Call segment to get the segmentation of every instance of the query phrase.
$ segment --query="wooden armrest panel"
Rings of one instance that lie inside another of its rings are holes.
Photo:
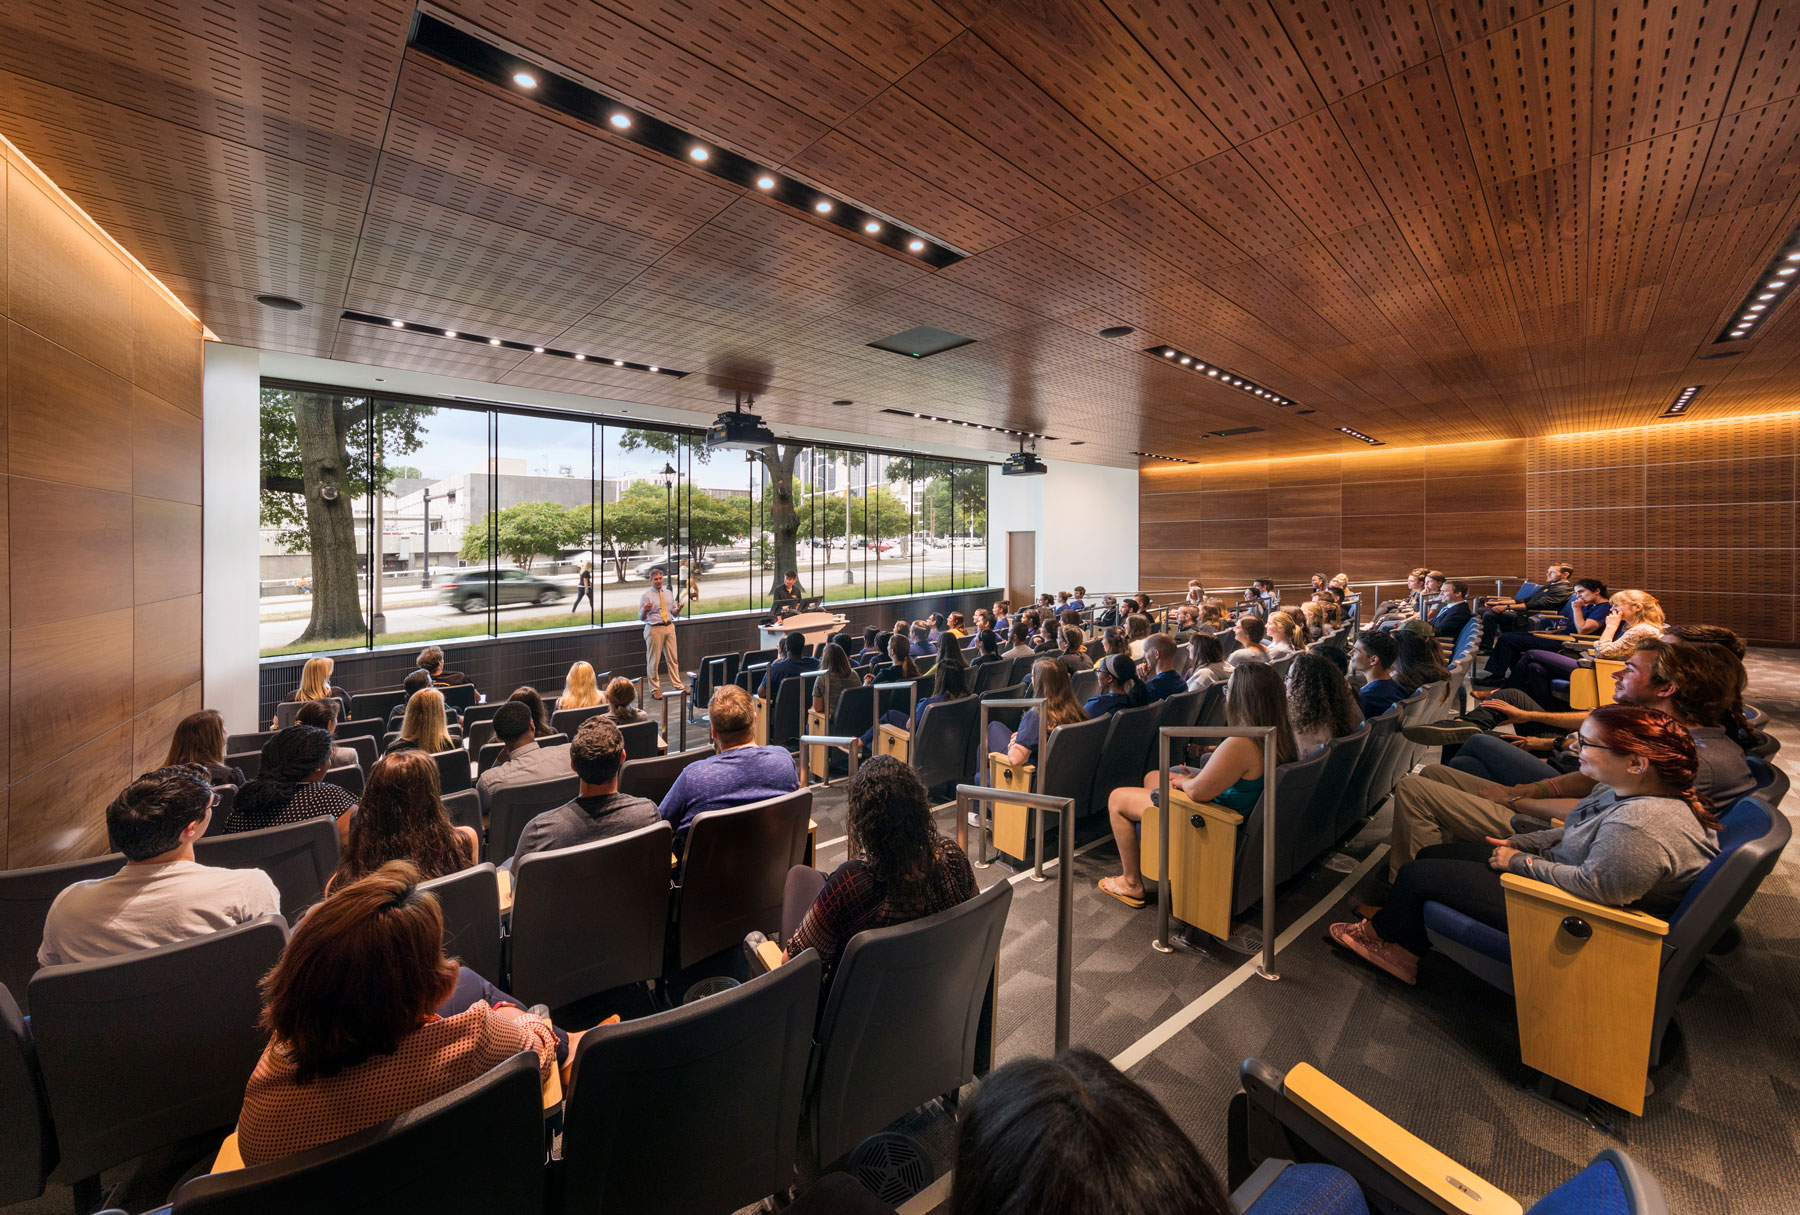
[[[1579,897],[1551,884],[1511,873],[1504,873],[1501,878],[1504,891],[1542,902],[1557,905],[1568,913],[1574,913],[1586,918],[1602,920],[1654,936],[1666,936],[1669,930],[1668,922],[1642,912],[1600,904]]]
[[[513,881],[513,876],[510,871],[496,868],[495,875],[498,889],[500,910],[505,913],[511,910],[514,898]]]
[[[782,965],[782,948],[773,941],[765,941],[755,949],[757,958],[766,971],[772,971]]]
[[[217,1174],[240,1170],[246,1167],[241,1157],[236,1129],[225,1138],[219,1149],[209,1172],[213,1174]]]
[[[1504,1215],[1520,1215],[1521,1205],[1500,1189],[1406,1130],[1305,1062],[1287,1071],[1283,1092],[1299,1106],[1332,1129],[1442,1211]]]
[[[1225,807],[1209,802],[1196,802],[1180,790],[1171,786],[1171,811],[1172,819],[1182,816],[1190,816],[1196,813],[1227,826],[1235,827],[1242,824],[1244,816]]]

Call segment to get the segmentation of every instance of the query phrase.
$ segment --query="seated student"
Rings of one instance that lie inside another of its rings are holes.
[[[385,749],[387,754],[414,749],[431,754],[450,750],[455,747],[446,726],[446,709],[441,692],[433,688],[423,688],[409,698],[398,735]]]
[[[1062,590],[1056,593],[1055,602],[1051,609],[1051,615],[1058,616],[1067,611],[1071,596],[1070,591]]]
[[[1390,863],[1393,872],[1425,846],[1451,839],[1479,839],[1502,832],[1518,814],[1548,820],[1561,816],[1594,787],[1591,779],[1578,773],[1579,754],[1556,751],[1541,759],[1495,735],[1482,734],[1467,739],[1454,757],[1396,785]],[[1615,676],[1615,703],[1655,710],[1669,715],[1686,729],[1698,752],[1694,789],[1715,805],[1728,806],[1755,788],[1742,746],[1753,738],[1735,706],[1742,666],[1725,648],[1703,643],[1666,643],[1659,640],[1645,643]],[[1563,728],[1578,728],[1590,714],[1575,712],[1544,716]]]
[[[513,856],[506,867],[515,869],[519,861],[535,852],[571,847],[621,835],[658,822],[657,805],[644,798],[618,793],[618,775],[624,761],[624,741],[616,726],[603,715],[583,720],[567,750],[567,762],[580,780],[577,797],[561,806],[538,814],[524,826]]]
[[[1604,584],[1599,579],[1583,578],[1575,581],[1574,592],[1562,609],[1564,632],[1570,636],[1591,637],[1598,634],[1612,611],[1609,594]],[[1560,651],[1564,643],[1561,636],[1545,637],[1533,631],[1519,630],[1499,633],[1481,676],[1483,682],[1498,683],[1504,681],[1523,654],[1532,650]]]
[[[1270,661],[1290,656],[1305,644],[1297,621],[1286,611],[1277,611],[1270,614],[1265,623],[1265,653]]]
[[[1350,666],[1364,674],[1366,680],[1357,692],[1358,703],[1365,718],[1371,720],[1381,715],[1405,697],[1406,692],[1392,676],[1391,669],[1398,656],[1398,643],[1390,633],[1365,630],[1358,637],[1350,656]]]
[[[1191,691],[1227,682],[1232,668],[1225,658],[1223,648],[1216,636],[1208,633],[1197,632],[1188,640],[1193,662],[1185,686]]]
[[[223,763],[228,736],[222,716],[216,710],[204,709],[184,717],[175,729],[163,767],[197,764],[207,769],[210,784],[241,786],[246,780],[240,768]],[[340,703],[334,697],[319,701],[303,704],[297,716],[302,718],[315,703],[334,710]]]
[[[540,747],[537,743],[529,706],[522,702],[510,701],[498,707],[492,720],[495,736],[503,745],[492,766],[477,776],[476,786],[483,814],[490,810],[494,794],[500,789],[543,782],[568,775],[571,770],[568,743]]]
[[[1303,759],[1334,739],[1354,733],[1363,722],[1363,715],[1349,688],[1345,675],[1328,657],[1308,651],[1302,651],[1294,656],[1286,676],[1289,714],[1298,754]]]
[[[1087,720],[1089,715],[1074,695],[1070,676],[1066,668],[1054,659],[1042,658],[1033,663],[1031,675],[1035,694],[1046,703],[1026,710],[1016,732],[1009,731],[1004,723],[996,721],[989,722],[987,748],[991,752],[1004,753],[1008,762],[1015,765],[1035,762],[1041,739],[1060,726]]]
[[[624,725],[646,720],[646,716],[636,703],[637,688],[634,681],[621,675],[610,680],[604,692],[604,699],[607,706],[606,712],[602,715],[613,721],[617,725]]]
[[[1011,627],[1008,639],[1010,644],[1001,654],[1002,658],[1030,657],[1034,652],[1030,642],[1030,630],[1023,622],[1016,622]]]
[[[932,704],[963,699],[973,694],[973,676],[970,668],[957,661],[942,658],[933,669],[933,686],[931,694],[917,700],[910,722],[905,713],[898,709],[888,710],[880,716],[881,724],[894,726],[912,731],[917,729],[927,707]],[[873,726],[860,736],[865,752],[874,746],[875,730]]]
[[[420,752],[386,755],[375,763],[349,827],[348,838],[339,862],[326,887],[326,895],[378,870],[389,861],[404,860],[413,864],[425,881],[455,873],[479,863],[480,836],[473,828],[453,826],[441,800],[439,775],[435,762]]]
[[[295,716],[296,723],[323,729],[334,736],[337,725],[340,703],[335,698],[308,702],[300,707]],[[330,767],[335,768],[354,766],[360,768],[360,759],[355,748],[336,745],[335,740],[331,752]]]
[[[1138,658],[1142,656],[1143,645],[1153,631],[1149,617],[1140,611],[1127,616],[1124,626],[1131,657]]]
[[[910,654],[914,659],[931,657],[936,653],[932,627],[928,624],[922,623],[912,626],[910,633]]]
[[[855,661],[860,662],[866,659],[879,657],[883,652],[878,642],[881,632],[876,628],[871,626],[864,629],[861,649],[851,656]]]
[[[289,697],[290,701],[303,702],[330,697],[341,700],[347,712],[351,701],[351,693],[330,684],[330,677],[334,668],[334,660],[328,656],[308,659],[303,668],[300,686]],[[280,728],[279,713],[271,721],[271,729]]]
[[[1143,681],[1139,679],[1135,665],[1129,657],[1120,655],[1108,655],[1094,668],[1098,673],[1098,692],[1082,706],[1090,718],[1122,709],[1140,707],[1150,701]]]
[[[1522,601],[1515,598],[1491,597],[1483,602],[1481,616],[1482,625],[1480,648],[1483,652],[1490,650],[1501,632],[1526,630],[1532,627],[1530,616],[1536,613],[1549,614],[1559,612],[1573,593],[1573,567],[1565,562],[1554,562],[1547,567],[1545,582],[1529,599]]]
[[[1095,664],[1085,653],[1085,644],[1080,630],[1072,626],[1065,626],[1055,631],[1057,658],[1072,675],[1093,668]]]
[[[263,745],[258,775],[240,788],[223,831],[235,833],[330,816],[337,821],[340,842],[347,838],[350,812],[355,809],[355,797],[339,786],[322,782],[331,765],[332,735],[313,726],[295,725],[279,731]]]
[[[1198,771],[1183,765],[1171,767],[1171,786],[1197,802],[1210,802],[1245,815],[1261,796],[1264,782],[1263,740],[1252,737],[1231,737],[1223,739]],[[1160,788],[1160,771],[1151,771],[1141,786],[1116,788],[1108,797],[1108,813],[1120,858],[1121,874],[1098,881],[1099,890],[1135,909],[1145,906],[1138,826],[1151,811]],[[1226,690],[1227,723],[1232,726],[1275,726],[1276,763],[1291,763],[1297,756],[1288,714],[1286,693],[1281,676],[1265,663],[1236,668]],[[1180,816],[1171,814],[1171,832],[1183,824]]]
[[[892,634],[889,645],[889,661],[876,667],[870,674],[864,677],[864,684],[880,684],[920,678],[920,673],[912,657],[907,636],[903,631]]]
[[[1120,606],[1116,597],[1110,594],[1103,597],[1101,605],[1096,611],[1093,618],[1094,627],[1103,628],[1118,625],[1121,617]]]
[[[1420,591],[1412,595],[1394,611],[1386,615],[1376,626],[1385,631],[1393,631],[1410,620],[1428,620],[1442,603],[1442,585],[1447,579],[1441,571],[1431,570],[1424,573]]]
[[[1408,696],[1427,684],[1448,681],[1451,676],[1430,626],[1423,621],[1411,621],[1392,631],[1396,646],[1396,660],[1392,669],[1394,678]]]
[[[444,651],[436,645],[430,645],[422,649],[416,660],[417,668],[426,671],[435,686],[455,686],[465,684],[469,682],[465,674],[461,672],[444,670],[445,656]]]
[[[1324,602],[1329,603],[1332,596],[1322,591],[1315,599],[1301,604],[1301,631],[1304,642],[1310,644],[1323,639],[1327,628]]]
[[[452,1091],[522,1051],[535,1052],[543,1078],[557,1063],[560,1041],[549,1024],[519,1008],[478,999],[463,1010],[445,1013],[445,1004],[459,986],[459,966],[443,954],[443,917],[435,897],[418,889],[420,873],[406,861],[394,861],[323,900],[300,922],[273,970],[265,977],[263,1022],[272,1036],[248,1083],[237,1126],[239,1151],[247,1166],[277,1160],[370,1127]]]
[[[833,719],[840,699],[845,691],[862,686],[862,680],[857,677],[843,648],[835,644],[826,646],[823,661],[824,673],[813,684],[812,710],[825,715],[827,727]]]
[[[709,731],[717,754],[684,767],[659,806],[660,817],[674,825],[678,850],[695,816],[705,811],[727,808],[775,797],[798,790],[798,775],[794,758],[783,746],[754,745],[754,712],[749,695],[734,685],[714,690],[709,706]]]
[[[1149,701],[1158,701],[1187,690],[1187,682],[1179,671],[1179,648],[1173,639],[1165,634],[1157,634],[1148,639],[1144,652],[1144,663],[1148,677],[1143,685]]]
[[[1383,601],[1378,605],[1376,612],[1369,622],[1370,627],[1385,629],[1398,620],[1422,614],[1425,600],[1425,580],[1429,571],[1421,566],[1412,570],[1408,576],[1405,596],[1399,599]]]
[[[808,865],[790,869],[783,899],[784,960],[809,948],[817,952],[828,984],[849,942],[860,932],[911,922],[962,904],[979,892],[969,860],[954,841],[939,834],[932,819],[929,794],[912,768],[891,756],[876,755],[862,763],[848,791],[846,822],[849,857],[829,875]]]
[[[1074,589],[1072,596],[1064,607],[1064,610],[1078,612],[1085,611],[1087,606],[1085,602],[1086,588],[1078,584]]]
[[[1184,602],[1196,606],[1202,604],[1207,598],[1202,582],[1197,579],[1191,579],[1187,584]]]
[[[960,641],[968,636],[964,614],[958,611],[954,611],[949,614],[943,631],[950,633]]]
[[[971,665],[978,670],[987,665],[1002,661],[998,636],[990,627],[977,633],[976,653]]]
[[[428,673],[421,670],[415,670],[408,675],[403,682],[403,687],[408,698],[390,710],[388,725],[391,730],[404,717],[411,699],[417,692],[432,687],[433,683]],[[454,706],[444,705],[445,720],[447,725],[461,725],[461,714]]]
[[[988,609],[976,608],[973,614],[973,624],[970,632],[978,636],[980,631],[993,628],[993,615]]]
[[[1178,643],[1185,643],[1199,625],[1199,611],[1196,605],[1183,604],[1176,609],[1176,639]]]
[[[781,656],[769,665],[758,688],[758,694],[767,699],[773,699],[784,680],[818,668],[818,660],[805,655],[807,641],[801,633],[787,633],[782,639]]]
[[[1436,636],[1454,641],[1471,618],[1471,610],[1467,600],[1469,584],[1459,579],[1445,579],[1442,585],[1440,603],[1427,620]]]
[[[595,672],[591,664],[585,661],[577,661],[570,666],[565,678],[564,687],[556,702],[557,710],[591,708],[601,705],[603,698],[599,689]]]
[[[1195,632],[1211,634],[1229,632],[1225,606],[1221,600],[1209,598],[1201,602],[1198,622],[1195,626]]]
[[[1226,660],[1233,668],[1249,664],[1267,664],[1270,660],[1268,652],[1262,643],[1265,635],[1265,622],[1257,615],[1246,613],[1237,618],[1232,631],[1239,646],[1228,654]]]
[[[946,626],[946,619],[943,613],[931,613],[927,619],[927,641],[935,648],[942,633]]]
[[[508,696],[509,701],[524,703],[531,715],[533,732],[539,738],[555,733],[546,704],[542,696],[534,687],[528,685],[517,688]]]
[[[1070,1048],[1052,1058],[1017,1059],[991,1072],[962,1104],[957,1129],[953,1185],[947,1215],[1087,1215],[1233,1215],[1235,1209],[1206,1161],[1155,1098],[1103,1057],[1085,1048]]]
[[[1551,884],[1579,897],[1614,907],[1635,906],[1664,917],[1677,906],[1690,884],[1718,853],[1717,820],[1708,802],[1693,790],[1698,754],[1687,730],[1672,718],[1654,710],[1616,704],[1596,709],[1582,725],[1577,749],[1583,774],[1595,782],[1593,791],[1566,813],[1563,827],[1428,847],[1400,869],[1386,903],[1371,919],[1332,925],[1330,939],[1408,984],[1416,983],[1419,957],[1430,948],[1423,919],[1426,901],[1440,902],[1504,932],[1508,917],[1499,874],[1508,873]]]
[[[280,912],[278,891],[264,871],[198,865],[193,845],[206,831],[217,798],[200,765],[164,766],[135,778],[105,809],[109,845],[127,858],[122,868],[110,877],[74,883],[59,892],[48,910],[37,958],[41,966],[88,962],[189,939]]]
[[[1568,678],[1585,657],[1619,659],[1632,653],[1640,642],[1658,637],[1665,622],[1662,606],[1655,598],[1640,590],[1617,591],[1611,598],[1612,610],[1590,650],[1582,654],[1533,650],[1520,657],[1505,685],[1515,687],[1540,704],[1548,704],[1554,700],[1553,681]],[[1485,699],[1492,691],[1477,691],[1474,695],[1477,700]]]

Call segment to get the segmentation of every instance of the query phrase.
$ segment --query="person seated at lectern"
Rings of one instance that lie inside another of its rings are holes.
[[[941,659],[934,669],[932,694],[917,701],[910,724],[906,714],[899,710],[889,710],[880,717],[881,724],[916,731],[926,708],[932,704],[962,699],[972,694],[973,677],[968,667],[957,660]],[[862,733],[861,740],[866,751],[873,747],[876,730],[872,727]]]
[[[805,656],[807,642],[803,634],[798,632],[790,632],[783,637],[781,646],[782,656],[770,664],[759,687],[759,695],[771,700],[778,691],[783,680],[819,668],[818,660]]]
[[[1556,886],[1580,898],[1615,907],[1632,906],[1664,918],[1677,907],[1692,882],[1718,853],[1718,821],[1707,799],[1693,788],[1699,765],[1698,749],[1685,727],[1659,710],[1616,704],[1595,709],[1581,727],[1576,743],[1582,773],[1598,783],[1567,815],[1562,826],[1473,843],[1464,841],[1428,846],[1400,870],[1386,904],[1370,919],[1331,925],[1329,939],[1406,983],[1416,984],[1419,959],[1430,947],[1424,920],[1425,902],[1439,902],[1504,932],[1508,924],[1501,874],[1510,873]]]
[[[774,614],[779,617],[791,614],[799,610],[799,605],[806,597],[805,588],[797,581],[797,572],[790,570],[785,572],[782,584],[774,589],[770,606]]]
[[[1171,787],[1195,802],[1209,802],[1246,816],[1262,795],[1265,775],[1262,738],[1229,737],[1222,740],[1199,770],[1183,765],[1171,766]],[[1121,875],[1099,879],[1098,889],[1134,909],[1145,905],[1138,826],[1153,812],[1160,789],[1160,770],[1149,771],[1141,786],[1116,788],[1108,797],[1108,814],[1120,857]],[[1286,688],[1282,676],[1265,663],[1236,667],[1225,690],[1228,726],[1275,726],[1276,764],[1292,762],[1297,754],[1288,715]],[[1188,828],[1185,819],[1171,810],[1171,831]]]
[[[881,684],[919,678],[920,674],[911,654],[908,639],[903,631],[897,630],[889,640],[889,661],[876,667],[864,680],[865,684]]]
[[[716,754],[685,767],[659,805],[659,814],[676,829],[676,851],[680,850],[694,816],[706,811],[734,807],[798,790],[798,775],[793,757],[784,747],[754,744],[755,715],[749,694],[732,684],[714,690],[709,705],[709,728]]]

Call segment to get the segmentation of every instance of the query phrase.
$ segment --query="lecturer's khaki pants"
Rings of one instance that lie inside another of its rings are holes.
[[[652,687],[664,687],[659,677],[659,660],[666,660],[670,682],[677,688],[683,686],[678,661],[674,623],[647,625],[645,630],[646,648],[646,675]]]

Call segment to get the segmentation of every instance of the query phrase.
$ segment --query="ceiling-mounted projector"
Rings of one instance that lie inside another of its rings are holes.
[[[738,410],[721,412],[706,432],[704,443],[706,450],[755,450],[775,446],[777,439],[758,415]]]
[[[1001,466],[1001,475],[1006,476],[1044,476],[1048,469],[1035,453],[1021,450],[1006,457]]]

